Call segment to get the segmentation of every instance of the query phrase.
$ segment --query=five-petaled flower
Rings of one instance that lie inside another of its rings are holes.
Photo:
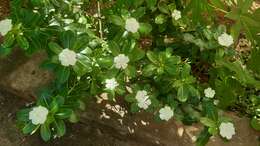
[[[29,113],[29,118],[32,122],[34,125],[43,124],[44,124],[47,118],[49,112],[48,109],[42,106],[37,106],[39,107],[34,107]]]
[[[227,47],[231,46],[234,42],[233,37],[232,36],[227,34],[228,33],[224,33],[218,37],[218,43],[223,46]]]
[[[115,78],[110,78],[112,79],[106,79],[105,81],[105,85],[106,89],[110,90],[114,90],[118,85],[119,87],[119,85]]]
[[[135,98],[136,98],[138,107],[143,109],[147,109],[151,103],[151,100],[150,100],[148,95],[146,94],[148,94],[147,91],[143,90],[139,91],[138,91]]]
[[[175,10],[172,12],[172,16],[175,20],[179,20],[181,17],[181,11]]]
[[[12,20],[8,19],[7,19],[0,21],[0,34],[4,36],[5,35],[12,29]]]
[[[138,21],[134,18],[128,18],[126,21],[125,25],[125,29],[130,32],[135,33],[137,32],[140,27],[140,25]]]
[[[219,127],[219,131],[221,136],[224,138],[228,139],[229,140],[231,139],[234,134],[235,136],[235,129],[233,123],[229,122],[222,122]]]
[[[213,89],[209,87],[210,88],[205,89],[204,92],[205,96],[209,98],[213,98],[215,95],[215,90],[213,90]]]
[[[167,121],[173,117],[174,113],[172,109],[168,106],[164,106],[166,107],[160,109],[159,112],[159,116],[161,120],[163,120]]]
[[[72,66],[76,64],[77,60],[76,56],[78,55],[73,51],[68,49],[64,49],[59,55],[59,60],[63,66],[68,66],[72,65]]]
[[[120,54],[114,58],[114,64],[117,69],[125,69],[128,65],[129,60],[128,56],[127,56],[123,54]]]

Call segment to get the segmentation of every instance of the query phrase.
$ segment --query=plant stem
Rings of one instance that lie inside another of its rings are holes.
[[[99,29],[100,37],[103,41],[103,35],[102,26],[101,13],[100,3],[101,2],[97,1],[98,11],[99,25]]]
[[[215,9],[220,11],[226,14],[228,13],[228,12],[222,9],[210,4],[208,4],[209,6],[215,8]]]

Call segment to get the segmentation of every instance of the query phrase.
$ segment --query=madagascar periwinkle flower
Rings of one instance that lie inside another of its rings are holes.
[[[234,42],[233,37],[232,36],[227,34],[228,33],[224,33],[218,37],[218,43],[223,46],[227,47],[231,46]]]
[[[125,69],[128,65],[129,60],[128,56],[127,56],[123,54],[120,54],[114,58],[114,64],[117,69]]]
[[[210,88],[205,89],[204,91],[205,97],[212,98],[215,96],[215,90],[213,90],[213,89],[209,87]]]
[[[106,79],[105,81],[105,85],[106,89],[110,90],[114,90],[118,85],[119,87],[119,85],[115,78],[110,78],[112,79]]]
[[[228,139],[229,140],[231,139],[234,134],[235,136],[235,129],[233,123],[229,122],[222,122],[219,127],[219,131],[221,136],[224,138]]]
[[[173,110],[168,106],[164,106],[166,107],[160,109],[159,112],[159,116],[161,120],[163,120],[167,121],[172,118],[174,113],[173,114]]]
[[[71,50],[67,49],[64,49],[59,55],[59,60],[63,66],[68,66],[72,65],[73,66],[75,65],[77,61],[76,56],[77,56],[75,52]]]
[[[135,98],[136,98],[138,107],[143,109],[147,109],[151,103],[151,100],[150,100],[148,95],[146,94],[148,94],[147,91],[143,90],[139,90],[141,91],[138,91]]]
[[[29,112],[29,118],[32,122],[34,125],[43,124],[44,124],[47,118],[48,112],[49,112],[48,109],[42,106],[37,106],[39,107],[35,107],[32,109],[33,110]]]
[[[0,34],[4,36],[5,35],[12,29],[12,20],[8,19],[7,19],[0,21]]]
[[[138,31],[140,27],[140,25],[138,21],[134,18],[128,18],[126,21],[125,25],[125,29],[129,32],[135,33],[138,32]]]
[[[172,12],[172,16],[176,21],[180,19],[181,17],[181,11],[175,10]]]

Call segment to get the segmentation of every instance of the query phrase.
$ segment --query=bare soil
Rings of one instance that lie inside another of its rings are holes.
[[[38,133],[32,136],[26,136],[21,133],[16,124],[16,119],[15,115],[17,111],[25,105],[25,101],[6,92],[0,91],[0,104],[1,108],[0,109],[0,146],[146,146],[147,144],[136,142],[134,140],[128,139],[117,134],[113,128],[106,126],[100,124],[94,121],[90,121],[82,123],[78,123],[73,125],[71,124],[66,124],[70,127],[67,128],[67,134],[63,137],[59,139],[55,139],[47,143],[42,141]]]

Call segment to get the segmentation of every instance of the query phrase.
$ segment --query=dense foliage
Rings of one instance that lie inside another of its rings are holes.
[[[64,121],[77,122],[79,117],[77,110],[84,110],[84,103],[89,100],[93,100],[96,95],[107,93],[109,100],[124,98],[131,112],[138,112],[143,110],[153,113],[157,119],[168,120],[173,116],[175,120],[181,121],[185,124],[191,124],[195,122],[201,122],[206,126],[197,140],[197,145],[205,145],[210,136],[220,134],[223,138],[231,139],[235,131],[230,119],[223,116],[221,110],[233,110],[238,111],[252,118],[251,124],[253,128],[260,130],[260,98],[259,94],[260,84],[260,52],[259,48],[260,38],[260,9],[255,10],[251,8],[253,0],[231,0],[227,1],[217,0],[121,0],[111,1],[105,0],[101,1],[73,0],[64,1],[60,0],[12,0],[10,17],[12,24],[11,30],[5,34],[4,41],[1,45],[0,50],[1,55],[8,55],[15,46],[19,46],[29,55],[40,50],[45,50],[49,57],[41,66],[55,72],[55,80],[48,88],[42,89],[34,106],[20,111],[17,115],[20,126],[24,134],[32,134],[39,130],[43,140],[47,141],[55,135],[59,137],[64,135],[66,130]],[[251,48],[248,53],[242,53],[235,47],[243,36],[247,39]],[[222,132],[223,128],[230,129],[230,131]]]

